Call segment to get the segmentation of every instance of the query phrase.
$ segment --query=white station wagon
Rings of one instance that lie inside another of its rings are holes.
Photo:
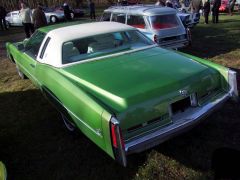
[[[105,10],[101,18],[101,21],[113,21],[121,23],[127,24],[136,28],[142,32],[148,37],[157,43],[162,47],[170,48],[175,49],[187,46],[191,40],[190,32],[184,26],[175,9],[171,8],[151,5],[135,5],[133,6],[114,6],[109,8]]]

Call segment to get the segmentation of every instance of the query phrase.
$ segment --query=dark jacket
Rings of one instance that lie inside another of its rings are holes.
[[[71,20],[72,19],[71,16],[71,11],[68,5],[64,5],[66,6],[63,6],[64,11],[64,15],[66,19],[67,20]]]
[[[4,7],[0,6],[0,16],[1,20],[3,17],[4,19],[7,13]]]
[[[32,16],[33,23],[35,28],[39,28],[47,25],[47,20],[45,14],[42,9],[38,7],[38,8],[35,9]]]
[[[203,6],[204,12],[205,13],[209,14],[210,10],[210,2],[208,1],[206,1]]]
[[[90,2],[90,3],[89,7],[90,5],[90,10],[91,12],[95,12],[95,6],[94,2]]]
[[[221,5],[221,0],[214,0],[213,3],[213,8],[212,6],[213,11],[216,10],[218,10]]]

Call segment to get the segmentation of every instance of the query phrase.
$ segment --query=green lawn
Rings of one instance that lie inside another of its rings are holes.
[[[13,28],[9,33],[0,31],[0,128],[0,158],[6,165],[8,172],[9,179],[35,180],[42,179],[131,179],[213,179],[213,174],[211,171],[211,158],[213,151],[220,147],[230,147],[240,149],[240,119],[240,109],[239,105],[229,101],[225,106],[206,119],[206,121],[188,132],[147,151],[129,156],[127,168],[121,167],[82,134],[78,132],[72,134],[67,131],[61,121],[57,112],[31,83],[29,80],[20,80],[15,70],[14,64],[10,63],[5,56],[4,42],[9,41],[15,41],[23,38],[22,28]],[[193,42],[192,47],[183,49],[182,51],[211,60],[230,67],[240,68],[240,15],[232,16],[220,16],[220,23],[205,25],[202,22],[192,30]]]

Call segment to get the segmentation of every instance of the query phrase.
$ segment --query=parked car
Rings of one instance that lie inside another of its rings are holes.
[[[222,12],[227,12],[229,8],[229,1],[227,0],[221,0],[221,6],[219,7],[219,11]]]
[[[46,7],[44,8],[43,9],[46,16],[48,24],[49,23],[55,23],[59,21],[63,21],[65,19],[64,12],[60,11],[56,11],[55,9]]]
[[[49,8],[45,8],[43,9],[47,19],[48,24],[49,23],[55,23],[59,21],[63,21],[65,18],[64,13],[60,11],[59,12],[55,11],[54,10],[54,9]],[[6,18],[5,18],[8,25],[13,26],[23,26],[22,21],[20,17],[19,11],[12,11],[7,14]]]
[[[236,76],[236,72],[230,69],[206,60],[195,57],[191,55],[176,52],[161,48],[134,27],[114,22],[93,22],[95,23],[80,24],[66,23],[44,27],[37,30],[30,39],[23,42],[11,43],[6,44],[8,57],[14,62],[21,78],[28,77],[56,107],[62,115],[65,124],[69,130],[79,129],[90,139],[110,156],[123,165],[127,166],[127,155],[132,153],[139,152],[157,145],[162,142],[187,130],[197,124],[230,98],[238,99],[238,90]]]
[[[72,12],[71,16],[73,17],[71,18],[78,17],[83,17],[85,15],[85,11],[81,8],[74,8],[70,7],[71,12]],[[62,11],[63,13],[64,10],[62,6],[55,6],[54,10],[55,8],[55,11]]]
[[[8,26],[12,25],[10,26],[23,26],[22,21],[19,15],[19,11],[14,11],[7,13],[5,20],[6,18],[6,22],[8,25]]]
[[[198,24],[200,20],[200,13],[193,13],[192,14],[190,5],[188,6],[184,6],[186,5],[182,4],[181,7],[178,8],[177,11],[178,9],[178,13],[180,16],[181,20],[182,19],[181,17],[184,16],[188,15],[189,17],[188,27],[192,27],[191,28]]]
[[[138,29],[142,32],[148,37],[163,47],[172,48],[174,49],[183,47],[189,45],[190,41],[191,41],[189,31],[183,26],[181,19],[177,15],[176,10],[172,8],[164,7],[149,5],[135,5],[133,6],[114,6],[109,8],[105,10],[102,16],[101,21],[111,21],[118,22],[130,25]]]

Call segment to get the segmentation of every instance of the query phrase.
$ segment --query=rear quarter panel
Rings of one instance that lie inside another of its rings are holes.
[[[41,87],[42,91],[46,90],[52,93],[58,100],[67,111],[69,116],[70,116],[80,130],[89,138],[102,149],[106,152],[112,157],[114,157],[112,152],[110,135],[109,122],[112,115],[109,113],[91,97],[88,93],[84,91],[80,88],[73,82],[68,79],[62,75],[61,71],[65,71],[63,69],[59,69],[48,65],[42,64],[37,64],[36,76],[40,79],[38,80],[42,83]]]

